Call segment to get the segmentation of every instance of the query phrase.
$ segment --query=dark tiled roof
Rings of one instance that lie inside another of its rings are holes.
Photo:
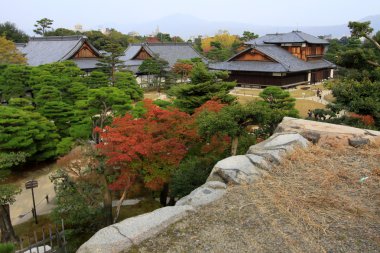
[[[124,60],[127,66],[132,65],[139,65],[143,62],[140,60],[132,60],[140,50],[143,47],[149,54],[157,56],[169,62],[169,66],[173,66],[179,59],[185,59],[200,58],[207,63],[207,60],[201,55],[188,43],[142,43],[140,44],[132,44],[127,48],[125,52],[125,56],[121,57],[122,60]]]
[[[293,55],[285,49],[275,43],[276,44],[268,44],[267,41],[281,41],[276,37],[280,36],[277,34],[273,35],[271,34],[255,39],[255,43],[245,50],[235,55],[225,62],[212,64],[208,65],[212,69],[238,71],[265,72],[297,72],[327,68],[335,68],[336,66],[330,62],[325,60],[320,60],[304,61]],[[234,58],[239,55],[252,49],[257,50],[275,61],[274,62],[256,61],[233,61]],[[282,39],[291,39],[295,42],[304,42],[305,39],[315,42],[319,41],[320,39],[310,35],[305,34],[301,32],[291,32],[293,33],[283,34]]]
[[[253,48],[263,53],[276,61],[282,65],[286,71],[290,71],[304,67],[305,63],[304,61],[294,56],[289,52],[278,46],[274,45],[257,45],[259,46],[254,46]]]
[[[26,56],[29,65],[34,66],[67,60],[75,54],[80,48],[87,39],[87,36],[51,36],[47,37],[40,37],[30,38],[29,42],[23,45],[19,44],[16,45],[19,50]],[[99,55],[99,52],[89,43],[90,47]]]
[[[95,58],[86,58],[88,59],[83,58],[81,59],[72,59],[80,69],[84,70],[85,69],[93,69],[100,68],[96,65],[99,61]]]
[[[294,32],[287,33],[269,34],[247,42],[246,44],[251,44],[255,45],[268,44],[291,43],[300,43],[321,44],[329,44],[328,40],[321,39],[312,35],[304,33],[300,31],[292,31]]]
[[[260,72],[300,72],[304,71],[320,69],[329,68],[334,68],[335,65],[325,60],[314,60],[316,61],[304,62],[303,66],[294,67],[290,69],[286,69],[282,64],[274,62],[247,61],[237,61],[225,62],[210,64],[209,67],[211,69],[218,70],[237,71]]]
[[[335,68],[336,66],[332,63],[324,59],[320,60],[314,60],[306,62],[294,56],[286,50],[279,46],[273,45],[257,45],[244,51],[250,50],[254,49],[272,58],[276,62],[254,61],[231,61],[235,56],[224,62],[212,64],[208,65],[212,69],[238,71],[266,72],[297,72],[311,70],[315,69],[330,68]],[[241,51],[238,55],[242,53]]]
[[[229,62],[225,62],[209,64],[209,68],[212,69],[217,70],[238,71],[260,72],[287,72],[287,70],[280,63],[270,62],[248,61],[231,61]]]

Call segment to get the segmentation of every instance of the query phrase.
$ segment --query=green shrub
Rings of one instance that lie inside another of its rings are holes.
[[[159,99],[156,100],[152,103],[162,108],[167,108],[168,106],[172,106],[173,104],[171,102]]]
[[[62,139],[57,145],[57,154],[60,156],[67,154],[72,148],[74,143],[73,140],[73,138],[69,137],[65,137],[67,138],[62,138]]]
[[[180,198],[189,194],[191,191],[205,183],[214,165],[219,159],[215,158],[216,159],[210,158],[202,158],[193,156],[183,161],[174,175],[171,184],[171,195]]]
[[[15,246],[11,243],[1,243],[0,246],[0,253],[13,253],[15,250]]]

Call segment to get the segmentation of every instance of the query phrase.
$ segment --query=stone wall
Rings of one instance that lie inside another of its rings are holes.
[[[265,141],[250,147],[246,155],[231,156],[218,162],[214,167],[206,183],[178,201],[175,206],[164,207],[148,213],[127,219],[123,221],[104,228],[99,231],[78,249],[77,253],[124,252],[134,245],[137,245],[146,239],[154,236],[172,224],[185,217],[191,212],[195,212],[203,206],[223,197],[228,185],[251,184],[260,177],[270,172],[272,166],[281,164],[282,160],[296,148],[306,148],[314,143],[320,145],[343,146],[350,145],[356,147],[368,144],[380,145],[380,132],[360,129],[350,127],[285,117],[273,136]]]

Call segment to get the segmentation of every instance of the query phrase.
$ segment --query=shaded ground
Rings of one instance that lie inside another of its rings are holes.
[[[356,252],[380,252],[380,151],[378,147],[358,149],[348,147],[344,149],[314,147],[305,151],[300,150],[291,155],[287,161],[272,170],[269,175],[259,181],[252,186],[242,186],[230,187],[227,194],[221,199],[169,227],[166,231],[134,248],[129,252]]]

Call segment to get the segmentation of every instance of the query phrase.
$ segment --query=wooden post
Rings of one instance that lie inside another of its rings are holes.
[[[43,245],[44,253],[46,252],[45,241],[45,231],[43,226],[42,231]]]
[[[37,236],[36,231],[34,231],[34,235],[35,243],[37,249],[37,253],[39,253],[39,250]]]
[[[67,253],[66,249],[66,245],[65,232],[63,219],[61,219],[62,228],[63,238],[63,249],[64,253]]]
[[[58,249],[59,248],[61,247],[60,239],[60,235],[58,229],[57,224],[55,224],[55,230],[57,242]]]
[[[52,236],[51,224],[50,223],[48,227],[49,229],[49,233],[50,245],[51,249],[53,249],[53,245]]]

